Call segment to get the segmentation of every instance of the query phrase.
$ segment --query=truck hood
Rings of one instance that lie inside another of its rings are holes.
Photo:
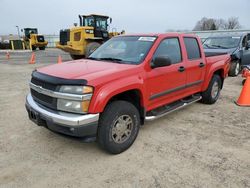
[[[83,60],[78,60],[66,62],[61,64],[57,64],[44,67],[37,69],[38,72],[52,76],[67,79],[82,79],[87,80],[88,84],[96,85],[97,84],[101,82],[103,84],[104,82],[108,82],[119,78],[120,77],[127,77],[129,72],[129,74],[134,74],[139,71],[138,70],[138,65],[118,64],[120,63],[101,61],[97,61],[85,59],[81,59]]]

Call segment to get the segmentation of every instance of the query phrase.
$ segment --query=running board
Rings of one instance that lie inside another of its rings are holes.
[[[189,97],[178,101],[164,106],[158,108],[147,112],[145,119],[147,121],[152,121],[156,119],[160,118],[170,113],[180,109],[191,104],[200,100],[201,100],[202,97],[199,95],[194,95]]]

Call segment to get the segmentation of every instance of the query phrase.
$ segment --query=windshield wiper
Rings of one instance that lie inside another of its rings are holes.
[[[229,49],[227,47],[219,45],[211,45],[211,46],[224,49]]]
[[[89,57],[85,59],[96,60],[101,60],[99,58]]]
[[[110,61],[122,62],[124,60],[117,58],[108,57],[104,58],[99,58],[99,60],[103,60]]]

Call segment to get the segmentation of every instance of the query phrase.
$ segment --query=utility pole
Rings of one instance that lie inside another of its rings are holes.
[[[19,26],[16,26],[18,34],[19,39],[20,39],[20,35]]]

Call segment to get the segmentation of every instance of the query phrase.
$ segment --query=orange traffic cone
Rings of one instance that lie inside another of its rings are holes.
[[[35,64],[35,53],[33,51],[30,59],[29,64]]]
[[[10,54],[7,50],[6,57],[6,59],[10,59]]]
[[[60,55],[58,57],[58,61],[57,62],[58,64],[62,63],[62,59]]]
[[[242,106],[249,106],[250,108],[250,76],[248,76],[246,80],[242,90],[239,98],[237,102],[236,103],[237,105]]]

